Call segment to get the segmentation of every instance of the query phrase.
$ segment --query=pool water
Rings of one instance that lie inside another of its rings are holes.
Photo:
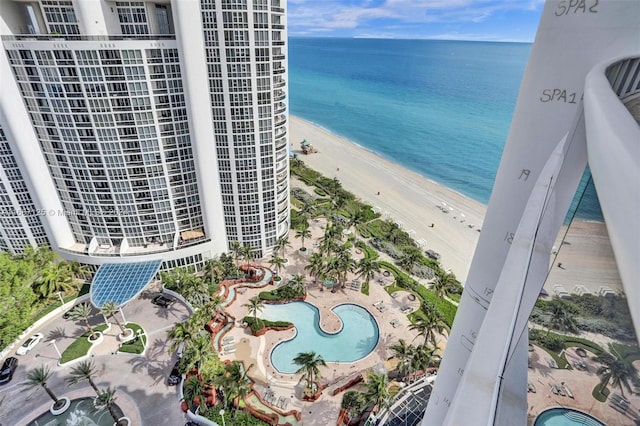
[[[554,408],[545,411],[538,415],[533,426],[604,426],[606,425],[593,417],[585,413],[576,410],[561,408]]]
[[[291,340],[280,343],[271,351],[271,363],[279,372],[290,374],[294,373],[300,368],[292,361],[299,353],[312,351],[322,356],[326,362],[353,362],[363,358],[373,351],[379,339],[378,325],[373,317],[365,308],[352,304],[344,304],[336,306],[331,310],[342,319],[342,329],[334,334],[326,333],[319,328],[319,310],[314,306],[305,302],[294,302],[280,305],[266,305],[260,316],[264,319],[272,321],[290,321],[296,326],[297,335]]]
[[[94,414],[93,398],[84,398],[72,400],[69,408],[63,413],[57,416],[53,416],[50,412],[47,412],[28,424],[28,426],[56,426],[60,425],[69,426],[113,426],[114,422],[108,410],[104,410]],[[120,408],[114,404],[114,412],[121,418],[123,414]]]

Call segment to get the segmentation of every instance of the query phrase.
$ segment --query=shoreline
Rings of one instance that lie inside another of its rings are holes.
[[[394,220],[418,242],[424,242],[423,250],[431,249],[440,254],[443,267],[452,271],[461,282],[465,281],[486,211],[485,205],[413,171],[405,168],[348,139],[335,135],[327,129],[295,116],[290,116],[290,135],[291,149],[305,164],[330,178],[337,178],[344,188],[372,206],[385,218]],[[311,143],[317,152],[307,155],[303,154],[299,144],[304,139]]]
[[[450,269],[464,285],[480,234],[487,206],[446,186],[401,166],[350,140],[334,134],[329,130],[299,117],[291,115],[289,125],[291,151],[308,166],[330,178],[337,178],[345,189],[370,205],[385,218],[398,222],[418,243],[424,242],[422,250],[431,249],[440,254],[443,268]],[[550,262],[551,272],[544,286],[551,296],[555,285],[561,285],[573,293],[575,284],[582,284],[591,292],[597,294],[601,285],[607,286],[618,292],[623,288],[618,275],[614,257],[604,223],[587,219],[575,218],[567,236],[569,240],[581,243],[572,245],[558,243],[559,253],[550,261],[561,262],[564,267],[559,271]],[[318,152],[308,155],[303,154],[299,144],[305,138]]]

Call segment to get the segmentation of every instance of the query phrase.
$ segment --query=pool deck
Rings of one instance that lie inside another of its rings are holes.
[[[228,355],[221,355],[222,359],[235,359],[243,361],[246,366],[254,365],[247,373],[255,381],[255,389],[262,394],[269,388],[273,391],[277,401],[280,396],[291,399],[285,410],[296,409],[302,411],[302,422],[306,425],[325,425],[333,423],[337,420],[343,393],[331,397],[329,391],[333,384],[357,375],[378,365],[383,365],[392,355],[390,347],[402,339],[411,344],[417,333],[408,329],[410,323],[407,317],[409,310],[402,314],[402,309],[410,305],[413,311],[419,307],[419,301],[408,299],[409,292],[399,292],[393,298],[383,288],[392,283],[393,278],[378,274],[370,283],[370,295],[366,295],[348,285],[345,289],[338,288],[334,294],[328,290],[321,291],[320,285],[314,284],[314,279],[306,274],[304,269],[313,250],[314,242],[324,234],[325,219],[311,220],[312,239],[305,239],[306,252],[300,252],[301,241],[292,237],[289,240],[291,247],[287,247],[285,256],[289,263],[279,272],[284,281],[295,274],[304,274],[307,287],[307,302],[317,307],[320,313],[320,325],[327,333],[335,333],[341,329],[342,321],[331,309],[341,304],[352,303],[364,307],[374,316],[379,328],[379,341],[373,351],[362,360],[352,363],[327,363],[327,367],[321,367],[322,383],[328,386],[319,400],[313,403],[302,401],[302,390],[305,383],[299,383],[301,374],[286,374],[278,372],[270,363],[269,358],[270,351],[280,342],[291,338],[296,334],[294,329],[283,331],[269,331],[264,336],[253,337],[248,329],[236,326],[226,336],[233,336],[236,343],[236,351]],[[239,320],[247,315],[247,308],[242,305],[261,291],[272,289],[272,285],[264,289],[248,289],[231,305],[226,308],[227,312]],[[354,279],[358,279],[355,274],[349,273],[347,282],[351,283]],[[354,259],[360,259],[363,255],[352,249]],[[380,300],[384,308],[378,309]],[[397,326],[391,325],[394,319]],[[417,343],[422,343],[419,337]]]
[[[533,425],[536,417],[542,412],[555,407],[571,408],[590,414],[606,424],[621,426],[636,424],[634,420],[640,406],[640,395],[630,395],[625,389],[625,396],[631,401],[625,415],[611,407],[609,403],[613,394],[620,394],[620,389],[608,386],[611,392],[609,398],[603,403],[596,400],[592,395],[593,388],[601,381],[596,373],[599,365],[590,358],[595,355],[589,352],[587,357],[582,358],[576,353],[575,348],[569,348],[566,352],[566,357],[569,362],[576,361],[581,361],[586,365],[586,370],[551,368],[546,360],[550,357],[548,353],[539,347],[533,345],[533,351],[529,351],[529,361],[531,366],[528,370],[528,380],[536,389],[536,393],[528,392],[528,412],[527,425]],[[569,388],[573,398],[568,395],[554,394],[553,385],[560,387],[565,386]],[[636,368],[640,367],[635,361]]]

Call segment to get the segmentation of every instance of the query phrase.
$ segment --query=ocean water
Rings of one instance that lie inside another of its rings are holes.
[[[346,138],[390,160],[485,204],[489,199],[513,113],[521,80],[531,48],[531,44],[421,40],[319,38],[289,38],[289,98],[290,112]],[[591,190],[592,196],[586,196],[586,216],[598,220],[599,209],[588,200],[595,199],[595,192]]]

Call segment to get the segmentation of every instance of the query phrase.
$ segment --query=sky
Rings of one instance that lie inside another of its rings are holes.
[[[321,37],[425,39],[533,42],[544,2],[543,0],[287,0],[289,37]]]

